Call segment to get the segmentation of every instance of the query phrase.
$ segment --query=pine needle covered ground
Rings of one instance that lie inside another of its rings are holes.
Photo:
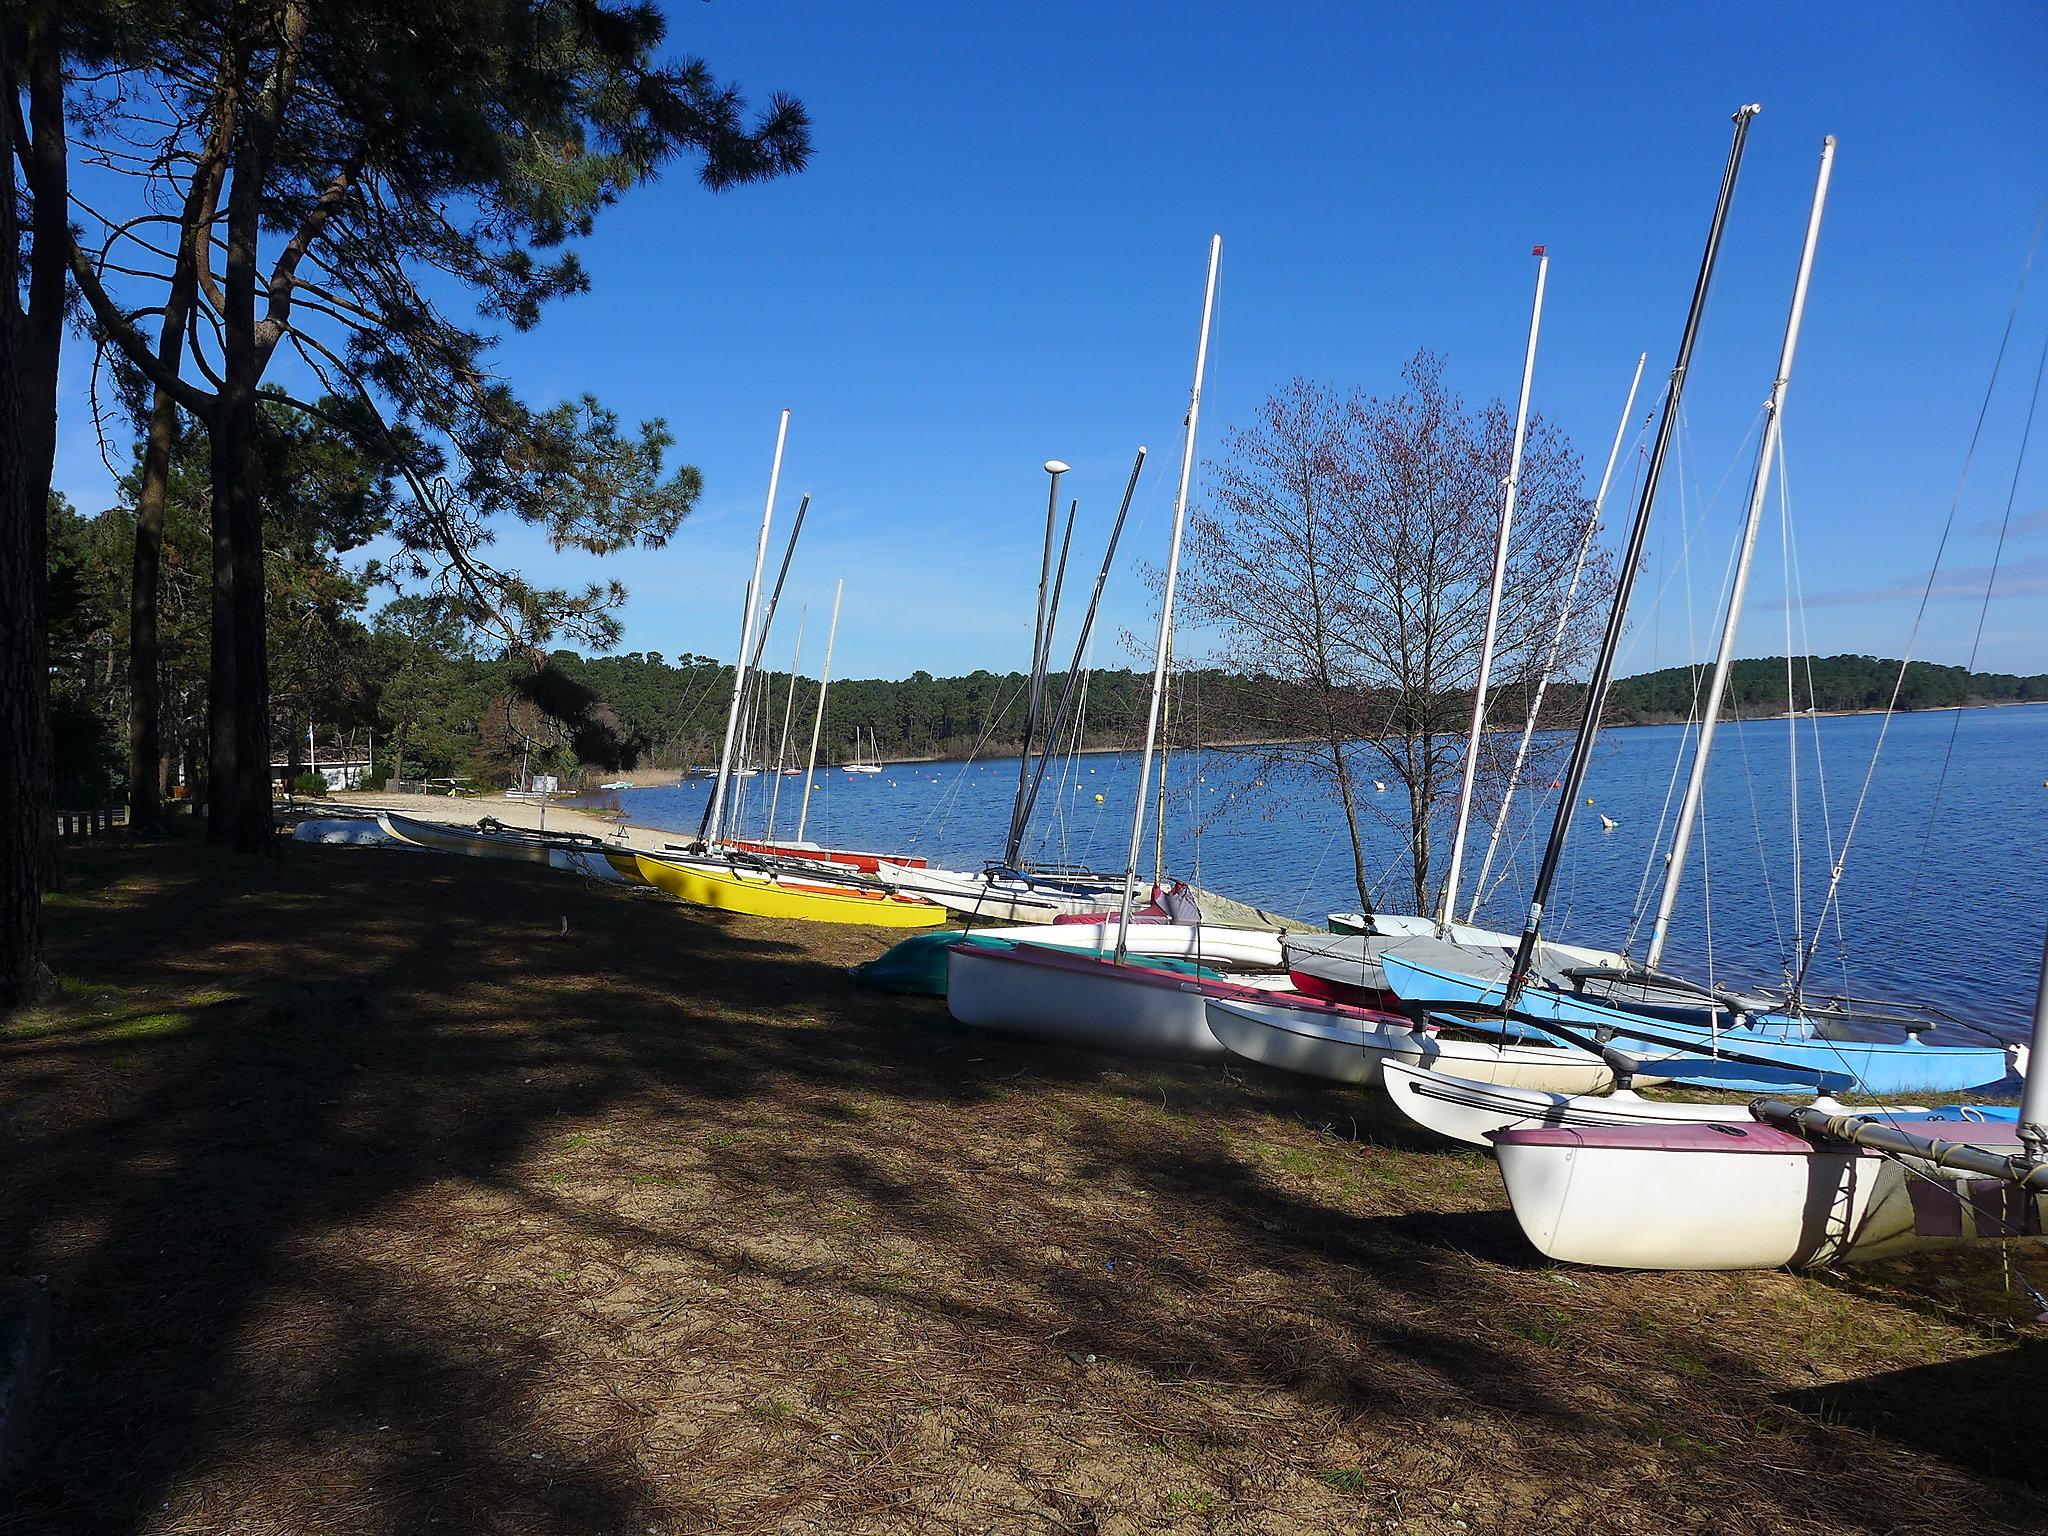
[[[843,970],[888,942],[873,932],[723,918],[547,870],[425,854],[295,845],[253,861],[174,844],[77,852],[51,914],[65,997],[0,1030],[0,1273],[49,1275],[55,1365],[0,1512],[0,1532],[1273,1532],[1451,1531],[2016,1532],[2048,1528],[2048,1468],[2034,1440],[2048,1357],[1993,1253],[1942,1257],[1844,1275],[1627,1276],[1546,1266],[1519,1239],[1489,1160],[1402,1131],[1360,1095],[1255,1072],[1114,1062],[961,1031],[937,1002],[855,992]]]

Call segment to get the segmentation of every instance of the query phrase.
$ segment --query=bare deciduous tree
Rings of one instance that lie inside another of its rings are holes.
[[[1404,836],[1416,912],[1431,910],[1432,823],[1456,798],[1513,430],[1509,411],[1497,400],[1474,412],[1444,384],[1442,358],[1424,351],[1407,362],[1397,394],[1341,393],[1298,379],[1269,397],[1253,426],[1229,433],[1224,460],[1211,466],[1209,502],[1197,511],[1186,599],[1188,619],[1219,636],[1224,665],[1286,685],[1289,717],[1312,725],[1312,736],[1253,748],[1267,766],[1296,765],[1331,788],[1345,813],[1362,911],[1375,905],[1362,825],[1376,817]],[[1579,457],[1554,423],[1531,414],[1496,644],[1495,679],[1475,801],[1482,816],[1498,803],[1521,724],[1560,616],[1590,509]],[[1597,553],[1580,584],[1559,654],[1559,669],[1569,672],[1590,654],[1613,579],[1609,561]],[[1394,808],[1360,784],[1383,776],[1406,791]],[[1550,770],[1540,742],[1524,772],[1538,780]],[[1241,738],[1265,734],[1258,719],[1229,724]]]

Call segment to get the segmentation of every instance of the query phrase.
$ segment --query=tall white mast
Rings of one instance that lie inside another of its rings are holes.
[[[2044,948],[2039,976],[2019,1118],[2023,1139],[2035,1157],[2048,1156],[2048,1061],[2043,1061],[2048,1055],[2048,936],[2044,936]]]
[[[1548,258],[1543,245],[1532,248],[1539,263],[1502,510],[1499,525],[1468,743],[1463,766],[1457,816],[1449,851],[1449,862],[1439,904],[1438,923],[1446,929],[1453,919],[1485,719],[1487,694],[1495,648],[1499,613],[1507,568],[1514,511],[1517,500],[1529,402],[1547,274]]]
[[[1555,669],[1572,610],[1577,588],[1597,532],[1647,358],[1647,352],[1640,355],[1618,427],[1581,542],[1574,569],[1507,782],[1481,865],[1466,920],[1474,924],[1485,895],[1491,867],[1506,826],[1512,798],[1536,728],[1547,689]]]
[[[793,706],[807,615],[807,606],[801,610],[785,704],[785,713],[774,763],[774,779],[768,816],[767,835],[772,840],[779,803],[779,792],[793,713]]]
[[[1198,348],[1184,435],[1183,453],[1175,499],[1171,543],[1163,589],[1161,615],[1144,750],[1135,801],[1132,830],[1120,906],[1114,960],[1120,965],[1125,957],[1128,925],[1133,904],[1135,880],[1146,828],[1147,794],[1159,728],[1181,548],[1196,445],[1199,411],[1206,366],[1222,244],[1220,235],[1212,235]]]
[[[835,597],[821,676],[813,731],[806,763],[805,780],[796,839],[800,844],[805,836],[809,804],[832,660],[844,583],[842,578],[835,587]]]
[[[1702,797],[1707,766],[1731,667],[1751,563],[1773,464],[1781,438],[1782,417],[1829,185],[1836,142],[1832,134],[1824,139],[1815,189],[1775,380],[1765,407],[1766,423],[1756,462],[1748,511],[1724,620],[1719,649],[1704,708],[1688,780],[1667,860],[1667,867],[1645,965],[1653,970],[1661,959],[1684,870],[1689,842]]]
[[[742,706],[755,616],[790,416],[786,408],[780,416],[769,485],[760,527],[752,575],[744,605],[741,639],[736,658],[734,689],[721,754],[720,764],[707,813],[706,840],[713,843],[720,841],[720,818],[724,808]]]

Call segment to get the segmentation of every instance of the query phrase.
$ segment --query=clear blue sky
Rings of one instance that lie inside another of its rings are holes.
[[[775,650],[785,660],[797,605],[811,605],[810,671],[835,577],[848,581],[835,674],[879,676],[1025,665],[1047,456],[1069,460],[1091,567],[1135,444],[1154,450],[1129,547],[1161,556],[1209,233],[1225,236],[1223,279],[1203,448],[1293,374],[1384,390],[1418,345],[1448,353],[1452,382],[1474,400],[1515,389],[1533,271],[1528,247],[1543,241],[1554,258],[1535,401],[1573,433],[1595,474],[1637,352],[1649,351],[1648,386],[1668,368],[1737,103],[1762,101],[1689,402],[1684,481],[1720,492],[1696,550],[1695,632],[1703,637],[1748,467],[1740,446],[1769,383],[1822,134],[1840,136],[1838,166],[1786,433],[1813,648],[1896,654],[1904,641],[2048,181],[2048,9],[2032,5],[1644,8],[1181,4],[1138,7],[678,3],[670,38],[760,99],[776,88],[801,96],[815,117],[816,159],[804,176],[713,198],[682,175],[639,192],[609,215],[586,253],[596,287],[499,351],[499,367],[536,402],[593,390],[629,417],[664,414],[707,481],[701,511],[667,550],[605,561],[632,589],[624,648],[730,654],[780,407],[794,411],[777,535],[805,489],[816,497]],[[1967,533],[1919,654],[1960,662],[2015,457],[2021,409],[2048,320],[2048,258],[2037,268],[1961,519]],[[2019,495],[2025,529],[2008,549],[1981,665],[2048,669],[2048,422]],[[108,497],[72,359],[57,483],[89,509]],[[1686,659],[1683,583],[1639,623],[1624,671]],[[551,581],[585,580],[597,568],[509,529],[498,553]],[[1782,649],[1774,532],[1742,649]],[[1115,581],[1106,635],[1146,626],[1147,595],[1128,570]],[[1681,540],[1671,500],[1644,599],[1663,586]]]

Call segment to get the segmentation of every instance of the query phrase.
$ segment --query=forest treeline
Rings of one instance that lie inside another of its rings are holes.
[[[276,562],[274,584],[289,599],[273,608],[274,739],[296,776],[311,727],[318,754],[374,751],[373,780],[451,778],[486,788],[512,783],[522,769],[593,781],[636,769],[696,767],[716,762],[731,698],[732,666],[711,657],[640,652],[592,657],[557,648],[538,669],[527,655],[487,655],[432,603],[403,597],[371,612],[368,583],[328,557]],[[123,793],[127,600],[123,512],[85,519],[58,500],[51,508],[52,649],[61,801],[69,805],[113,804]],[[964,675],[834,679],[820,733],[819,762],[832,765],[853,759],[869,731],[883,758],[1008,754],[1021,742],[1026,676],[979,670]],[[1176,671],[1167,735],[1175,744],[1276,741],[1305,732],[1315,702],[1296,684],[1209,668]],[[171,779],[188,781],[204,770],[204,711],[195,698],[204,674],[204,540],[176,537],[196,557],[166,582],[164,629]],[[1115,667],[1086,674],[1063,746],[1133,747],[1142,736],[1150,673]],[[1884,707],[1899,671],[1897,659],[1842,655],[1796,659],[1793,672],[1798,707],[1840,712]],[[1989,674],[1916,661],[1908,668],[1899,703],[1907,710],[2048,699],[2048,675]],[[788,716],[787,758],[802,762],[817,702],[817,680],[774,672],[757,689],[746,739],[756,762],[776,757]],[[1610,695],[1610,724],[1650,723],[1686,718],[1705,670],[1675,667],[1619,680]],[[1731,673],[1731,710],[1746,717],[1784,712],[1786,661],[1776,656],[1736,662]],[[1576,716],[1578,688],[1564,683],[1552,689],[1544,723],[1561,726]],[[1520,722],[1527,708],[1520,688],[1508,688],[1494,708],[1501,725]],[[1054,673],[1046,696],[1057,702],[1067,679]]]
[[[1787,711],[1788,692],[1798,710],[1816,709],[1824,713],[1884,710],[1897,686],[1900,710],[1919,710],[1990,704],[2048,701],[2048,674],[1973,673],[1964,668],[1916,661],[1909,664],[1901,684],[1899,659],[1846,654],[1793,658],[1789,690],[1784,656],[1739,660],[1731,664],[1727,707],[1739,716],[1781,715]],[[1614,723],[1654,723],[1686,719],[1693,711],[1696,690],[1705,684],[1706,668],[1672,667],[1631,677],[1616,684],[1609,696],[1607,718]]]

